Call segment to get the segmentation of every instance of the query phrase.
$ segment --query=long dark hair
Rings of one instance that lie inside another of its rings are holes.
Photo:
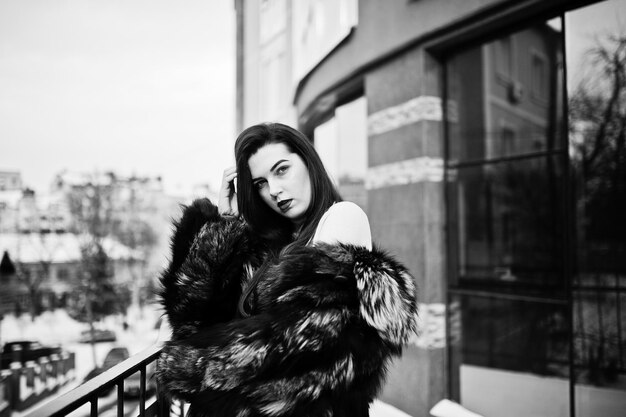
[[[281,123],[264,123],[249,127],[240,133],[234,146],[237,174],[237,199],[239,212],[251,227],[267,244],[271,251],[271,257],[255,274],[240,299],[239,310],[240,314],[247,316],[244,306],[267,266],[280,253],[288,253],[291,248],[306,245],[312,238],[319,222],[326,211],[335,203],[342,200],[326,171],[321,160],[312,143],[306,136],[297,130]],[[297,154],[303,161],[308,171],[311,185],[311,203],[305,213],[301,228],[294,238],[295,229],[292,222],[274,211],[264,202],[253,184],[248,161],[263,145],[282,143],[293,153]]]
[[[244,130],[238,137],[235,143],[235,154],[237,173],[237,197],[239,211],[254,231],[267,241],[272,246],[278,245],[281,249],[287,244],[306,245],[313,236],[318,223],[323,215],[334,202],[341,201],[341,197],[333,184],[324,167],[322,162],[311,141],[299,131],[281,123],[267,123],[252,126]],[[282,143],[293,153],[297,154],[302,160],[307,168],[311,185],[311,203],[304,215],[304,219],[297,237],[293,240],[294,227],[291,221],[272,210],[261,198],[257,190],[253,185],[248,160],[265,144]]]

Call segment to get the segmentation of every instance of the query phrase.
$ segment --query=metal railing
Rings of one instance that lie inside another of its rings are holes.
[[[90,403],[90,416],[98,416],[98,405],[99,395],[117,386],[117,398],[116,402],[117,416],[121,417],[125,415],[124,408],[124,381],[136,372],[140,372],[140,385],[138,415],[142,417],[150,417],[154,416],[169,417],[170,413],[171,400],[160,390],[157,383],[156,395],[151,403],[147,404],[148,397],[147,383],[147,366],[156,361],[161,351],[161,345],[153,345],[72,390],[40,406],[23,417],[37,417],[64,416],[78,409],[86,404]],[[184,406],[180,405],[179,409],[184,413]]]
[[[50,398],[70,384],[75,379],[75,355],[71,352],[63,351],[40,357],[35,360],[27,360],[22,363],[22,357],[16,349],[17,354],[5,359],[15,359],[9,364],[8,369],[0,369],[0,417],[10,417],[13,412],[22,412],[43,401]],[[3,367],[8,366],[5,361]]]

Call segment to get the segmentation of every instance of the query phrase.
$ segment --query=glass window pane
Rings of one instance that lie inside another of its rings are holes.
[[[315,147],[321,158],[327,171],[336,184],[343,199],[355,203],[367,211],[367,193],[365,187],[365,178],[368,165],[367,154],[367,102],[364,96],[336,108],[334,117],[315,128],[314,133]]]
[[[536,24],[453,55],[446,64],[446,81],[450,112],[447,122],[447,200],[449,279],[449,329],[451,384],[452,396],[469,409],[484,415],[526,416],[533,415],[568,416],[570,401],[569,357],[571,337],[565,255],[567,251],[565,206],[567,139],[564,133],[563,102],[564,86],[562,26],[558,20]]]
[[[450,310],[452,315],[451,335],[450,358],[456,373],[452,376],[457,379],[457,397],[466,408],[486,416],[567,416],[569,407],[569,355],[568,308],[566,304],[556,304],[481,296],[455,294],[451,298]]]
[[[610,0],[566,13],[566,38],[568,77],[569,143],[571,170],[574,180],[575,214],[575,273],[573,291],[573,319],[577,416],[623,416],[626,409],[626,230],[626,39],[626,3],[622,0]]]
[[[453,171],[454,179],[449,181],[448,190],[452,221],[450,245],[455,248],[456,266],[459,285],[478,284],[494,289],[498,286],[526,287],[528,291],[538,291],[545,296],[551,296],[549,289],[564,291],[563,272],[563,221],[559,202],[563,196],[562,174],[558,157],[544,157],[459,168]]]
[[[563,58],[560,26],[550,22],[545,22],[457,54],[450,59],[447,65],[448,78],[447,82],[450,107],[458,110],[457,120],[448,120],[450,163],[462,163],[466,161],[477,161],[565,149],[560,128],[563,122],[562,102],[563,86]]]

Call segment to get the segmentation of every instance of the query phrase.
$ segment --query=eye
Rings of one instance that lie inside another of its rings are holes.
[[[264,180],[260,181],[256,181],[258,182],[254,183],[254,187],[258,190],[260,190],[264,188],[267,182]]]
[[[288,166],[287,165],[283,165],[276,169],[276,174],[278,175],[282,175],[287,172],[288,168]]]

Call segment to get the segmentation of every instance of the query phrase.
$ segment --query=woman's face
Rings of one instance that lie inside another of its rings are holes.
[[[297,224],[302,220],[311,202],[311,185],[308,170],[300,156],[291,152],[284,143],[271,143],[262,147],[248,159],[248,163],[253,184],[264,202],[273,210]]]

